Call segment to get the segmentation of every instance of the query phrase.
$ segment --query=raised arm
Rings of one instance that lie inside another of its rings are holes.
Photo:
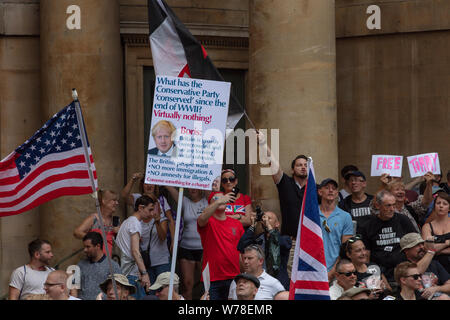
[[[269,159],[270,163],[270,168],[272,173],[272,177],[275,184],[278,184],[282,178],[283,172],[280,166],[278,159],[277,159],[273,156],[271,151],[268,145],[265,137],[263,133],[261,132],[257,132],[258,143],[262,151],[262,154],[266,153]]]
[[[209,219],[219,207],[220,206],[232,201],[235,201],[234,193],[232,192],[229,193],[225,195],[218,196],[218,199],[213,202],[205,208],[198,218],[197,220],[200,227],[204,227],[208,222]]]
[[[422,205],[425,207],[427,207],[432,201],[433,200],[432,189],[433,180],[435,179],[434,175],[430,172],[428,172],[422,177],[425,179],[426,183],[426,188],[425,188],[422,200]]]
[[[120,195],[121,199],[127,203],[128,205],[133,206],[134,204],[134,200],[131,194],[131,191],[135,183],[135,182],[144,177],[144,173],[134,173],[131,178],[125,186],[120,193]]]
[[[165,187],[168,191],[173,200],[177,203],[178,203],[179,192],[175,187],[171,186],[165,186]]]

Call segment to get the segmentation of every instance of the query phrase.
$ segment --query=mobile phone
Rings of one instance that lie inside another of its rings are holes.
[[[232,190],[232,192],[233,192],[235,197],[237,197],[238,194],[240,190],[238,187],[234,187]]]
[[[115,227],[119,226],[120,222],[120,217],[118,216],[113,216],[112,224],[114,228]]]

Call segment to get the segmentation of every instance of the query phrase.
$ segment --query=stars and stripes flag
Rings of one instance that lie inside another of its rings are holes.
[[[330,300],[328,277],[322,236],[315,178],[311,158],[308,162],[309,172],[303,200],[299,225],[297,234],[295,251],[292,269],[289,296],[289,300]]]
[[[154,67],[156,75],[193,78],[220,81],[225,81],[212,62],[203,46],[199,42],[176,16],[170,7],[162,0],[148,0],[148,7],[149,37],[151,48]],[[244,110],[234,95],[231,93],[227,122],[227,128],[233,129],[242,116]]]
[[[0,162],[0,217],[14,215],[30,210],[50,200],[66,195],[78,195],[92,193],[92,182],[90,178],[80,131],[80,126],[76,117],[75,103],[73,102],[56,114],[28,140]],[[96,188],[97,182],[95,167],[89,146],[87,146]]]

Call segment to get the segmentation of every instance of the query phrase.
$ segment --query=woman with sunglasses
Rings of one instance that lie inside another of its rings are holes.
[[[401,263],[397,265],[394,271],[394,277],[399,286],[400,289],[396,297],[397,300],[425,300],[421,295],[419,290],[422,286],[421,275],[418,271],[416,264],[408,261]]]
[[[369,262],[369,258],[368,253],[362,240],[360,235],[355,235],[349,239],[341,245],[340,255],[340,259],[348,259],[352,262],[356,269],[357,285],[365,284],[363,281],[374,274],[370,272],[377,269],[380,270],[381,286],[380,291],[391,292],[392,290],[386,278],[381,269],[378,265]],[[376,292],[378,294],[382,292]]]
[[[429,241],[435,241],[435,237],[446,239],[444,243],[436,243],[434,244],[436,251],[434,259],[440,262],[445,269],[450,273],[450,219],[449,215],[450,209],[450,196],[444,192],[437,192],[431,215],[432,221],[424,225],[422,229],[422,238]]]
[[[251,225],[251,215],[254,214],[252,210],[251,202],[251,198],[247,195],[238,192],[235,198],[237,199],[233,202],[227,203],[225,213],[228,216],[232,218],[240,221],[245,228]],[[233,169],[226,169],[222,171],[221,178],[221,187],[225,195],[226,194],[231,193],[238,183],[238,180],[235,173]]]

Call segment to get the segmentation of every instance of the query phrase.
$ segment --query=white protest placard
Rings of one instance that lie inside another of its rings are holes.
[[[210,276],[209,267],[209,263],[207,263],[202,273],[203,280],[204,286],[205,293],[206,292],[208,292],[210,287]]]
[[[427,172],[431,172],[434,174],[440,174],[441,172],[439,160],[438,153],[426,153],[428,154],[423,154],[412,156],[407,157],[407,160],[411,177],[413,178],[425,175]]]
[[[371,176],[380,176],[385,173],[387,173],[392,177],[401,177],[402,173],[403,156],[389,155],[372,155],[371,172]]]
[[[231,84],[227,82],[164,76],[157,76],[155,86],[146,170],[145,183],[152,184],[211,190],[214,179],[221,174],[222,163]]]

